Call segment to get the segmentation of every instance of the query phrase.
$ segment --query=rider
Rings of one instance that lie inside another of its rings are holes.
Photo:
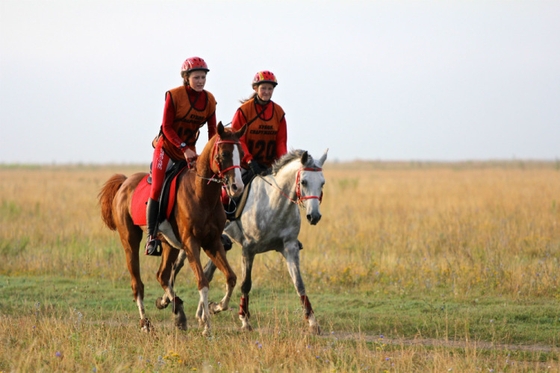
[[[183,63],[181,69],[181,76],[184,84],[166,92],[163,118],[159,136],[155,141],[152,165],[152,184],[146,212],[147,218],[147,228],[148,234],[145,251],[146,255],[162,255],[158,250],[159,242],[157,238],[157,232],[160,196],[166,171],[170,162],[175,162],[185,159],[189,162],[197,157],[195,145],[199,135],[199,130],[206,122],[208,131],[208,140],[216,134],[216,101],[213,95],[204,89],[208,67],[205,61],[199,57],[189,57]]]
[[[256,73],[252,81],[253,94],[250,98],[241,101],[242,105],[237,110],[232,121],[232,130],[238,130],[247,124],[247,130],[245,134],[240,140],[245,155],[241,162],[243,183],[247,184],[255,175],[267,173],[273,163],[287,152],[287,128],[284,111],[279,105],[271,100],[274,90],[278,83],[274,73],[264,70]]]
[[[232,121],[232,129],[238,130],[247,123],[247,130],[240,140],[244,153],[244,157],[241,162],[242,170],[242,178],[245,185],[255,176],[269,173],[271,167],[274,162],[287,153],[287,126],[283,109],[276,103],[271,100],[274,90],[278,83],[274,74],[267,70],[257,71],[252,81],[253,95],[248,99],[241,101],[241,105],[237,110]],[[298,239],[299,250],[304,247]]]

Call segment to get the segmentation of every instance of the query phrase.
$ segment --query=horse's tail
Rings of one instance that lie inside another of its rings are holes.
[[[108,228],[115,231],[117,227],[113,215],[113,209],[112,207],[115,196],[121,186],[127,178],[124,174],[114,174],[103,186],[98,196],[99,202],[101,209],[101,213],[102,219]]]

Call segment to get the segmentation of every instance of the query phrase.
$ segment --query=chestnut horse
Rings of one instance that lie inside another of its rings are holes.
[[[210,312],[208,302],[209,282],[204,275],[200,259],[201,247],[224,274],[227,282],[226,293],[217,310],[227,309],[236,281],[236,276],[227,260],[221,237],[226,222],[226,218],[220,198],[223,185],[230,196],[238,196],[242,193],[244,185],[241,179],[240,166],[242,152],[239,139],[245,132],[245,127],[236,132],[225,130],[220,121],[217,133],[206,145],[197,160],[195,167],[179,174],[177,181],[176,203],[169,217],[159,224],[159,232],[163,247],[162,263],[156,275],[165,293],[165,303],[159,309],[172,302],[176,326],[180,329],[186,329],[186,317],[184,313],[181,299],[175,295],[173,288],[174,277],[167,273],[175,266],[163,264],[178,260],[182,265],[186,256],[195,275],[200,295],[197,316],[200,325],[204,328],[203,335],[210,335]],[[118,231],[125,252],[134,298],[140,312],[140,325],[143,330],[148,331],[152,328],[144,310],[144,286],[140,276],[139,251],[145,225],[136,225],[131,214],[132,195],[142,179],[146,177],[147,173],[136,173],[129,177],[119,174],[113,175],[104,185],[98,196],[103,220],[109,229]]]

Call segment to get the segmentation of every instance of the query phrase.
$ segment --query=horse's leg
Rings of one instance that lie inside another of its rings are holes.
[[[204,268],[204,273],[209,283],[210,282],[211,282],[213,278],[215,272],[217,268],[215,264],[210,260],[206,263],[206,264]],[[222,241],[227,256],[227,251],[231,250],[232,246],[231,247],[232,244],[231,239],[228,238],[230,237],[226,235],[222,235]],[[224,240],[227,238],[227,240],[229,240],[229,247],[226,247]]]
[[[213,265],[219,269],[226,276],[226,293],[220,302],[216,304],[212,302],[210,305],[210,312],[214,314],[229,309],[229,302],[234,288],[236,284],[237,278],[227,259],[225,251],[221,241],[221,236],[220,240],[213,243],[210,248],[205,248],[206,253]],[[208,263],[203,274],[208,281],[208,277],[206,277],[206,270],[208,267]]]
[[[204,275],[209,283],[212,281],[215,272],[217,268],[215,264],[211,261],[213,260],[208,260],[203,270]],[[199,304],[199,305],[196,312],[196,317],[199,321],[202,317],[203,313],[203,308],[201,304]],[[209,306],[210,308],[210,303]]]
[[[305,290],[305,286],[301,276],[299,258],[299,245],[297,240],[292,242],[287,243],[282,253],[286,260],[289,273],[292,279],[294,285],[302,303],[305,317],[309,324],[309,331],[314,334],[320,334],[321,330],[316,319],[310,302]]]
[[[131,278],[131,286],[133,293],[134,300],[138,308],[140,316],[140,326],[142,331],[148,331],[152,328],[150,322],[146,316],[145,309],[143,301],[144,297],[144,285],[141,279],[140,270],[139,251],[140,243],[142,239],[142,230],[134,225],[128,224],[127,229],[119,230],[119,235],[125,252],[127,265]]]
[[[162,241],[162,260],[157,275],[158,281],[164,290],[164,295],[156,300],[156,306],[159,310],[167,307],[169,303],[173,302],[173,310],[175,326],[181,330],[187,330],[187,319],[183,307],[183,302],[176,294],[174,290],[174,285],[176,277],[183,265],[186,255],[183,250],[177,250],[167,243]]]
[[[217,268],[214,263],[210,260],[209,259],[204,268],[204,274],[208,281],[209,282],[211,282],[213,278],[215,272]]]
[[[200,297],[197,309],[196,317],[199,321],[199,325],[204,328],[202,333],[205,337],[210,335],[210,314],[208,304],[208,299],[209,283],[204,275],[200,258],[200,246],[193,238],[183,239],[185,243],[184,249],[187,257],[196,279]]]
[[[252,287],[252,278],[251,278],[253,262],[254,262],[254,254],[246,254],[245,248],[243,249],[242,266],[242,273],[241,292],[240,307],[238,315],[242,323],[241,329],[248,331],[252,331],[252,327],[249,321],[250,317],[249,304],[249,293]]]

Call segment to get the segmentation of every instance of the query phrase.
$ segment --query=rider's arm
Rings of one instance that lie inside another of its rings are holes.
[[[277,134],[276,141],[276,159],[280,159],[279,158],[287,153],[287,126],[286,122],[285,117],[283,117],[280,123]]]
[[[216,134],[217,130],[216,117],[215,112],[208,118],[207,122],[208,136],[208,140],[209,140]]]
[[[247,121],[242,111],[238,109],[235,114],[232,120],[232,130],[237,131],[243,127],[247,122]],[[248,149],[246,142],[246,138],[248,130],[248,128],[244,135],[240,138],[240,142],[244,153],[244,157],[241,163],[249,163],[253,158]]]
[[[166,95],[162,125],[162,130],[165,137],[170,141],[179,149],[182,141],[174,129],[173,126],[176,111],[169,91]]]

